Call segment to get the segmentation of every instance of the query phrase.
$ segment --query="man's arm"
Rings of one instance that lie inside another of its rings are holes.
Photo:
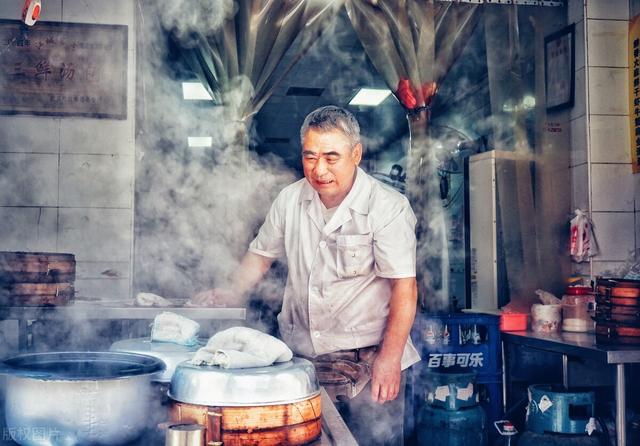
[[[228,289],[217,289],[207,290],[199,293],[192,299],[195,304],[200,305],[214,305],[218,304],[235,305],[245,305],[247,293],[258,283],[270,268],[275,259],[257,254],[248,251],[243,258],[239,266],[232,275]]]
[[[373,364],[371,392],[373,400],[382,403],[393,400],[398,396],[401,377],[401,358],[415,317],[417,301],[417,284],[415,278],[403,278],[399,279],[391,279],[392,292],[389,307],[389,313],[381,347]]]

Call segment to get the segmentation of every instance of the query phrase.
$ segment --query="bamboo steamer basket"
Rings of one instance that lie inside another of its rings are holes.
[[[74,285],[76,274],[76,263],[74,254],[37,252],[0,252],[0,304],[7,306],[47,306],[68,305],[73,299],[75,294]]]
[[[597,343],[614,344],[627,344],[640,345],[640,281],[627,279],[599,278],[596,282],[596,304],[596,339]]]

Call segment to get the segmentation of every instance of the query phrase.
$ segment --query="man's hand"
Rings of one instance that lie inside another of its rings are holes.
[[[229,307],[239,306],[240,304],[238,297],[234,293],[229,290],[223,289],[211,289],[209,290],[202,291],[193,296],[190,300],[190,304],[193,306]]]
[[[390,357],[381,351],[374,361],[372,369],[371,388],[371,394],[372,400],[380,404],[385,402],[394,400],[398,395],[401,379],[401,365],[400,360]]]

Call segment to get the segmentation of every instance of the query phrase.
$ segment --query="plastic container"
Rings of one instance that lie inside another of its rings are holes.
[[[528,319],[529,315],[526,313],[502,313],[500,316],[500,331],[526,331],[528,324]]]
[[[562,307],[560,304],[549,305],[537,304],[533,304],[531,308],[532,323],[531,325],[532,331],[539,333],[555,333],[560,329],[561,325],[562,317],[561,313]]]
[[[575,286],[573,287],[568,287],[562,299],[562,314],[563,320],[562,327],[563,331],[576,332],[593,332],[595,328],[595,323],[591,317],[594,306],[595,299],[593,291],[590,287],[582,286]]]

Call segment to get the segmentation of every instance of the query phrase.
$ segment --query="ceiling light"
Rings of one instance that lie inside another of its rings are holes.
[[[186,100],[204,100],[211,101],[213,100],[211,96],[202,83],[198,82],[183,82],[182,84],[183,98]]]
[[[213,138],[208,136],[202,136],[198,137],[188,137],[188,146],[191,147],[211,147],[212,145]]]
[[[377,106],[382,102],[391,94],[390,90],[386,89],[381,89],[361,88],[356,94],[349,103],[349,105],[373,106]]]

